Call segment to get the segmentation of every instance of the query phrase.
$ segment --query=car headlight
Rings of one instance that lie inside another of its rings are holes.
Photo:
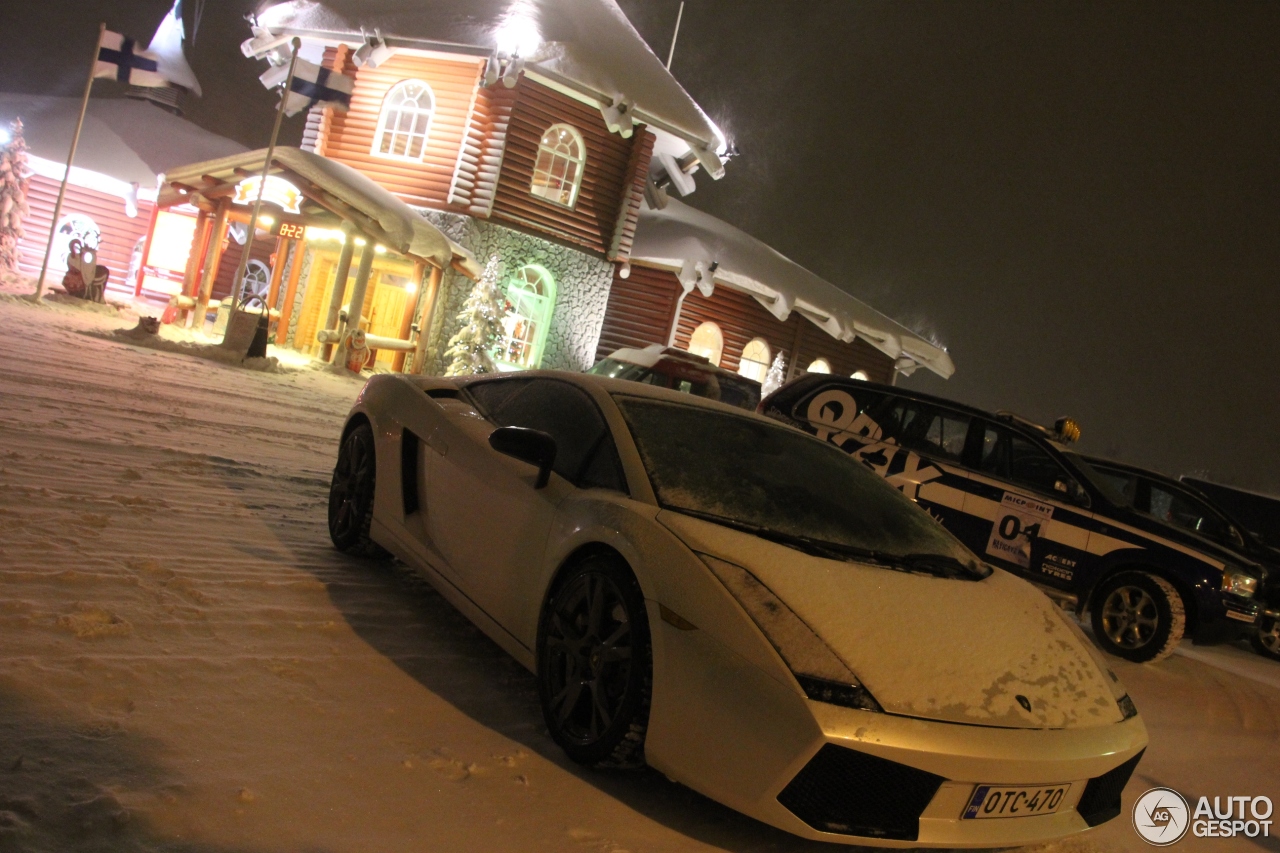
[[[1252,597],[1258,589],[1259,583],[1258,578],[1237,567],[1226,566],[1223,573],[1222,591],[1245,597]]]
[[[751,573],[744,568],[708,555],[697,554],[740,604],[784,661],[807,696],[814,701],[883,713],[883,709],[850,669],[810,627]]]

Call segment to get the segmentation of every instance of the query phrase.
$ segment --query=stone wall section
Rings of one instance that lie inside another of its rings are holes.
[[[504,281],[524,264],[536,264],[550,272],[556,282],[556,299],[541,364],[541,368],[583,371],[593,366],[613,277],[613,265],[601,258],[487,221],[439,211],[419,209],[423,216],[453,240],[471,251],[482,266],[492,256],[499,258],[499,282]],[[433,314],[424,372],[430,375],[442,375],[447,365],[444,355],[450,338],[462,327],[457,317],[474,284],[464,276],[451,270],[443,276],[437,307]]]

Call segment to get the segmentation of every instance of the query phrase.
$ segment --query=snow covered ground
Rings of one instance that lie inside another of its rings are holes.
[[[100,332],[133,326],[136,316],[33,304],[0,295],[0,783],[0,851],[536,851],[834,851],[843,848],[804,843],[735,814],[653,773],[618,775],[585,771],[566,762],[542,729],[533,680],[424,585],[398,571],[340,556],[328,546],[324,507],[340,422],[361,384],[323,371],[256,372],[102,337]],[[1166,784],[1189,796],[1280,794],[1280,666],[1237,649],[1193,650],[1154,666],[1117,665],[1150,729],[1152,746],[1125,794],[1126,807],[1147,787]],[[1042,849],[1065,852],[1146,850],[1125,815],[1086,837]],[[1188,850],[1280,850],[1276,840],[1186,840],[1176,846]]]

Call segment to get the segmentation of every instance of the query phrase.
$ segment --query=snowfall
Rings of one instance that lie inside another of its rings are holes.
[[[0,304],[0,851],[542,851],[598,853],[677,851],[839,851],[837,846],[805,842],[745,818],[651,772],[620,774],[587,770],[568,763],[543,728],[533,679],[406,569],[349,558],[330,548],[325,523],[326,493],[340,426],[361,382],[284,357],[253,370],[191,355],[204,352],[166,327],[162,348],[140,346],[119,332],[137,324],[134,311],[53,299],[38,306],[15,296],[12,282]],[[1125,814],[1091,833],[1037,851],[1146,851],[1126,811],[1146,788],[1168,785],[1188,796],[1267,795],[1280,804],[1280,666],[1242,647],[1187,647],[1159,665],[1114,664],[1150,728],[1150,748],[1125,792]],[[1201,840],[1188,836],[1176,846],[1188,850],[1280,850],[1278,839]]]

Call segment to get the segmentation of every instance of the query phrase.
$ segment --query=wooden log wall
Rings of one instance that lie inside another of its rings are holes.
[[[215,305],[222,299],[231,295],[235,276],[243,251],[243,246],[228,235],[226,246],[221,258],[211,294],[211,305]],[[276,240],[260,230],[255,238],[250,259],[261,261],[269,270],[271,267],[271,256],[276,247]]]
[[[126,280],[134,247],[148,230],[153,203],[139,200],[137,217],[126,216],[123,198],[68,183],[60,218],[76,213],[87,216],[95,222],[101,232],[98,263],[107,266],[110,271],[108,286],[113,291],[127,291],[132,296],[135,283]],[[40,175],[32,175],[27,198],[30,212],[24,223],[24,236],[19,243],[19,269],[25,275],[38,277],[52,226],[52,216],[60,186],[58,182]],[[60,282],[66,268],[51,255],[46,284]]]
[[[597,352],[597,360],[618,349],[626,347],[641,348],[654,343],[666,344],[678,296],[681,289],[676,276],[669,272],[641,266],[633,266],[629,278],[623,279],[615,272],[607,305]]]
[[[599,111],[547,87],[522,77],[516,87],[517,96],[511,115],[492,219],[539,232],[606,256],[611,248],[621,206],[631,198],[635,173],[647,174],[648,154],[632,163],[632,146],[652,145],[644,128],[638,128],[629,140],[609,132]],[[580,191],[573,210],[530,193],[530,189],[539,143],[544,132],[552,125],[564,122],[581,132],[587,151]]]
[[[684,299],[675,344],[678,348],[687,348],[692,332],[704,321],[717,323],[725,340],[720,367],[737,372],[742,349],[755,337],[763,338],[769,345],[772,357],[784,350],[790,378],[801,374],[816,357],[827,358],[833,373],[846,376],[863,369],[872,381],[889,383],[892,379],[894,361],[861,339],[848,344],[833,338],[795,311],[786,322],[780,322],[751,295],[719,285],[708,299],[695,290]],[[615,275],[603,324],[597,359],[621,347],[643,347],[654,343],[665,344],[681,287],[674,272],[634,265],[627,280]]]
[[[512,111],[517,95],[517,90],[500,84],[492,87],[477,86],[468,122],[466,140],[461,150],[448,201],[452,205],[464,207],[469,215],[486,218],[491,214],[495,199],[499,175],[503,160]]]
[[[474,94],[485,64],[480,59],[450,60],[399,53],[376,69],[354,67],[348,52],[335,49],[326,52],[326,64],[341,62],[341,71],[356,78],[349,111],[344,113],[327,110],[316,140],[318,153],[353,167],[412,205],[445,208],[465,133]],[[384,98],[394,85],[406,79],[422,79],[431,87],[435,100],[425,150],[420,161],[371,154]]]

